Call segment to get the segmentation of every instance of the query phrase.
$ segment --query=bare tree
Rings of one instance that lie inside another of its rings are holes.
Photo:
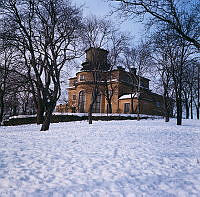
[[[109,52],[108,56],[109,68],[104,75],[103,80],[102,78],[103,84],[101,87],[101,92],[105,97],[107,101],[108,105],[107,109],[107,113],[112,113],[112,99],[114,94],[115,94],[117,87],[115,84],[115,81],[113,81],[114,76],[113,75],[113,71],[120,63],[121,65],[121,61],[123,54],[124,50],[129,46],[129,42],[131,41],[131,37],[127,35],[128,34],[124,32],[120,32],[118,29],[112,28],[108,44],[107,49]]]
[[[10,72],[9,74],[9,69],[11,66],[13,58],[13,51],[9,49],[4,47],[4,45],[2,45],[0,55],[1,53],[0,72],[0,123],[2,122],[4,114],[5,102],[5,97],[9,87],[9,78]]]
[[[192,62],[188,62],[187,66],[184,70],[183,79],[183,89],[184,101],[186,113],[186,119],[189,119],[189,114],[191,115],[191,119],[193,119],[193,106],[195,86],[196,70],[196,66],[194,62],[195,61],[190,61]]]
[[[133,99],[136,98],[137,98],[138,102],[137,109],[137,120],[140,120],[140,101],[142,98],[143,87],[141,83],[141,77],[144,76],[148,69],[151,64],[151,53],[148,46],[148,43],[145,43],[141,42],[138,46],[130,48],[125,48],[124,53],[124,58],[123,62],[125,66],[125,67],[128,71],[130,79],[132,80],[131,101],[131,110],[132,114],[134,112],[133,105]]]
[[[171,74],[171,62],[169,57],[168,56],[168,48],[170,47],[168,43],[169,41],[168,42],[169,37],[163,36],[163,32],[161,31],[157,31],[151,38],[152,56],[154,63],[152,64],[153,70],[152,75],[155,75],[155,73],[158,73],[157,81],[162,88],[163,99],[164,103],[164,109],[165,122],[169,122],[169,118],[171,114],[173,95],[174,91],[173,90],[173,82]]]
[[[186,111],[186,118],[189,119],[189,113],[192,120],[193,118],[193,108],[195,105],[196,111],[197,119],[199,119],[199,70],[198,63],[199,65],[198,59],[194,54],[192,58],[188,63],[185,69],[184,73],[183,90],[184,96],[184,100]]]
[[[0,51],[0,56],[1,60],[0,65],[0,121],[1,123],[5,114],[5,110],[7,97],[15,92],[16,95],[20,88],[20,91],[24,90],[25,86],[27,86],[27,84],[25,78],[18,74],[14,72],[13,73],[13,68],[18,67],[20,66],[19,55],[16,51],[16,50],[11,47],[4,42],[1,42]],[[14,104],[14,102],[10,104]]]
[[[151,25],[160,22],[168,25],[169,28],[174,30],[174,32],[178,37],[187,41],[195,46],[199,51],[200,47],[200,34],[199,36],[200,27],[199,23],[200,19],[200,4],[198,0],[191,1],[179,0],[181,1],[169,0],[159,0],[161,1],[155,0],[108,0],[111,1],[114,8],[114,12],[121,13],[122,16],[128,17],[132,19],[139,18],[139,20],[146,20]]]
[[[164,51],[160,51],[154,54],[156,55],[154,56],[155,60],[155,64],[154,64],[156,68],[156,72],[159,73],[160,79],[161,84],[160,84],[163,88],[163,93],[164,109],[165,122],[169,122],[170,115],[173,115],[169,113],[171,113],[172,105],[173,92],[171,75],[170,72],[170,65],[167,59],[166,60],[166,55]]]
[[[56,103],[60,96],[61,91],[60,82],[60,73],[64,65],[69,61],[78,56],[78,52],[77,42],[79,39],[79,32],[81,25],[82,27],[81,20],[80,10],[71,5],[69,1],[57,0],[46,0],[48,1],[32,0],[16,1],[8,0],[10,1],[5,1],[1,8],[2,17],[1,20],[1,25],[4,25],[5,29],[1,33],[1,37],[8,40],[20,51],[27,69],[27,75],[30,79],[30,82],[32,86],[32,91],[38,102],[42,102],[40,106],[44,106],[45,116],[41,129],[42,132],[49,129],[50,122]]]
[[[198,59],[197,66],[197,77],[196,81],[197,83],[195,87],[196,87],[196,92],[195,90],[196,94],[196,100],[195,105],[197,113],[197,119],[199,119],[200,117],[200,63]]]
[[[92,16],[90,17],[85,19],[84,24],[85,24],[84,27],[82,34],[83,41],[85,45],[86,48],[92,47],[97,48],[104,48],[106,47],[108,42],[109,42],[111,31],[112,33],[112,25],[111,21],[99,18],[96,17],[96,16]]]
[[[20,68],[23,70],[24,66],[21,63],[19,54],[12,48],[3,44],[1,47],[0,58],[1,56],[0,71],[0,88],[1,86],[0,92],[1,100],[0,107],[1,113],[0,117],[2,122],[4,115],[8,116],[17,115],[24,112],[21,108],[21,106],[26,103],[19,102],[22,100],[22,96],[26,94],[27,92],[30,96],[30,89],[29,91],[30,85],[25,77],[22,73],[24,72],[19,72]],[[15,71],[15,69],[18,69],[18,72]],[[27,108],[28,106],[30,104],[26,104]],[[33,112],[33,106],[31,106],[32,110]]]
[[[176,39],[178,38],[171,36],[174,34],[170,34],[170,31],[169,34],[162,34],[162,42],[159,42],[156,47],[160,49],[162,54],[164,54],[164,58],[165,62],[161,62],[165,64],[164,65],[165,71],[165,76],[170,76],[168,77],[172,79],[173,88],[175,95],[176,106],[177,120],[177,125],[181,125],[182,123],[182,110],[183,98],[182,100],[183,90],[184,74],[186,66],[188,65],[188,61],[190,60],[190,55],[192,54],[190,50],[190,47],[187,42],[182,39]]]
[[[182,123],[182,99],[183,83],[183,79],[184,67],[187,65],[190,54],[188,46],[185,42],[184,40],[179,40],[179,42],[178,44],[176,40],[176,45],[174,42],[175,45],[169,49],[169,58],[171,62],[171,75],[173,80],[174,86],[175,96],[176,100],[177,114],[177,125],[181,125]]]

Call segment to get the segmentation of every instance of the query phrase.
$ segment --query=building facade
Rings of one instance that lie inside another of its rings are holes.
[[[86,51],[86,61],[82,65],[82,69],[78,72],[77,72],[75,77],[69,79],[68,96],[68,107],[67,111],[74,113],[85,113],[89,112],[91,102],[93,101],[94,95],[95,90],[96,92],[96,101],[94,102],[92,111],[95,113],[106,113],[110,112],[115,113],[136,113],[139,111],[140,114],[157,115],[163,115],[164,109],[163,111],[164,105],[162,96],[152,92],[149,88],[149,79],[142,77],[137,76],[134,68],[129,72],[122,67],[118,67],[115,69],[110,69],[107,59],[108,51],[101,49],[91,48]],[[138,87],[138,81],[140,85],[138,89]]]

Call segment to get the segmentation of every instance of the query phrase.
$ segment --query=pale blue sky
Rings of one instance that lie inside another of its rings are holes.
[[[85,14],[87,15],[94,14],[98,16],[103,16],[107,14],[108,12],[108,3],[103,0],[73,0],[71,1],[77,3],[77,5],[84,4],[86,9],[84,13]]]
[[[101,17],[107,16],[109,15],[110,7],[109,3],[104,0],[72,0],[73,3],[76,3],[77,6],[82,5],[84,4],[84,8],[83,13],[85,16],[94,15]],[[127,21],[122,24],[121,25],[121,30],[130,32],[135,39],[133,40],[138,41],[140,37],[144,37],[142,36],[144,33],[144,29],[142,23],[138,23],[131,21]],[[112,17],[112,19],[114,22],[118,22],[120,21],[118,17],[114,16],[116,17]]]

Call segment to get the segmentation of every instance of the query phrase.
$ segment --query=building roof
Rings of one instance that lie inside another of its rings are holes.
[[[135,93],[131,94],[127,94],[123,95],[120,97],[119,96],[119,100],[127,99],[131,99],[131,95],[133,99],[134,98],[137,98],[138,94],[139,93]]]
[[[100,48],[91,47],[85,50],[86,54],[88,51],[93,49],[106,52],[107,53],[109,53],[107,50]]]
[[[69,78],[69,80],[76,79],[78,78],[76,77],[73,77]]]

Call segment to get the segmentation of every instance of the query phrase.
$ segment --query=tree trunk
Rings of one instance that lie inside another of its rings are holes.
[[[200,65],[198,65],[198,77],[197,84],[198,82],[197,87],[198,88],[197,95],[197,119],[199,119],[200,117],[199,110],[200,112],[199,108],[200,110]]]
[[[12,117],[13,116],[17,116],[18,115],[17,112],[17,108],[16,104],[14,104],[13,109]]]
[[[141,120],[140,119],[140,99],[138,97],[138,101],[137,112],[137,121]]]
[[[189,119],[189,103],[187,95],[187,91],[185,90],[183,90],[185,103],[186,115],[186,119]]]
[[[92,124],[92,113],[93,105],[93,101],[90,105],[89,109],[88,118],[89,124]]]
[[[131,114],[135,113],[134,112],[134,106],[133,99],[133,95],[131,93]]]
[[[108,113],[111,114],[112,112],[112,106],[111,101],[108,101]]]
[[[180,78],[179,81],[179,87],[176,87],[176,97],[177,111],[177,125],[182,125],[182,83]]]
[[[167,111],[165,117],[165,122],[169,122],[169,113]]]
[[[140,87],[141,81],[140,72],[140,68],[139,66],[138,77],[139,75],[138,87],[136,88],[138,88],[137,92],[138,96],[137,94],[138,101],[137,114],[137,121],[141,120],[140,119],[140,100],[141,96]]]
[[[4,105],[3,94],[0,94],[0,126],[2,121],[3,121],[4,109]]]
[[[165,113],[164,111],[165,118],[165,122],[169,122],[169,115],[168,102],[168,98],[164,96],[164,106],[165,110],[164,108]]]
[[[182,125],[182,76],[181,78],[182,70],[182,66],[181,68],[180,75],[178,80],[174,80],[175,84],[175,89],[174,87],[175,91],[176,99],[177,115],[177,125]]]
[[[37,124],[42,124],[44,120],[44,110],[45,112],[44,104],[42,100],[43,99],[38,99],[37,108]]]
[[[177,110],[177,125],[181,125],[182,123],[182,103],[181,98],[177,98],[176,102]]]
[[[186,112],[186,119],[189,119],[189,106],[187,102],[187,100],[185,104]]]
[[[191,119],[193,119],[193,110],[192,101],[191,99],[190,111],[191,115]]]
[[[164,105],[164,110],[165,122],[169,122],[169,108],[168,101],[169,103],[168,94],[167,88],[164,83],[164,93],[163,97]]]
[[[196,107],[197,118],[199,121],[199,106]]]
[[[193,101],[192,88],[191,88],[190,92],[191,90],[191,98],[190,103],[191,103],[190,107],[191,113],[191,119],[193,119]]]
[[[54,107],[55,106],[51,105],[49,106],[48,106],[47,110],[46,110],[44,119],[41,129],[41,131],[45,131],[49,130],[49,128],[51,121],[52,116],[54,108]]]
[[[89,124],[92,124],[92,114],[93,106],[96,101],[98,93],[96,86],[95,89],[93,91],[92,101],[89,108],[88,117]]]

